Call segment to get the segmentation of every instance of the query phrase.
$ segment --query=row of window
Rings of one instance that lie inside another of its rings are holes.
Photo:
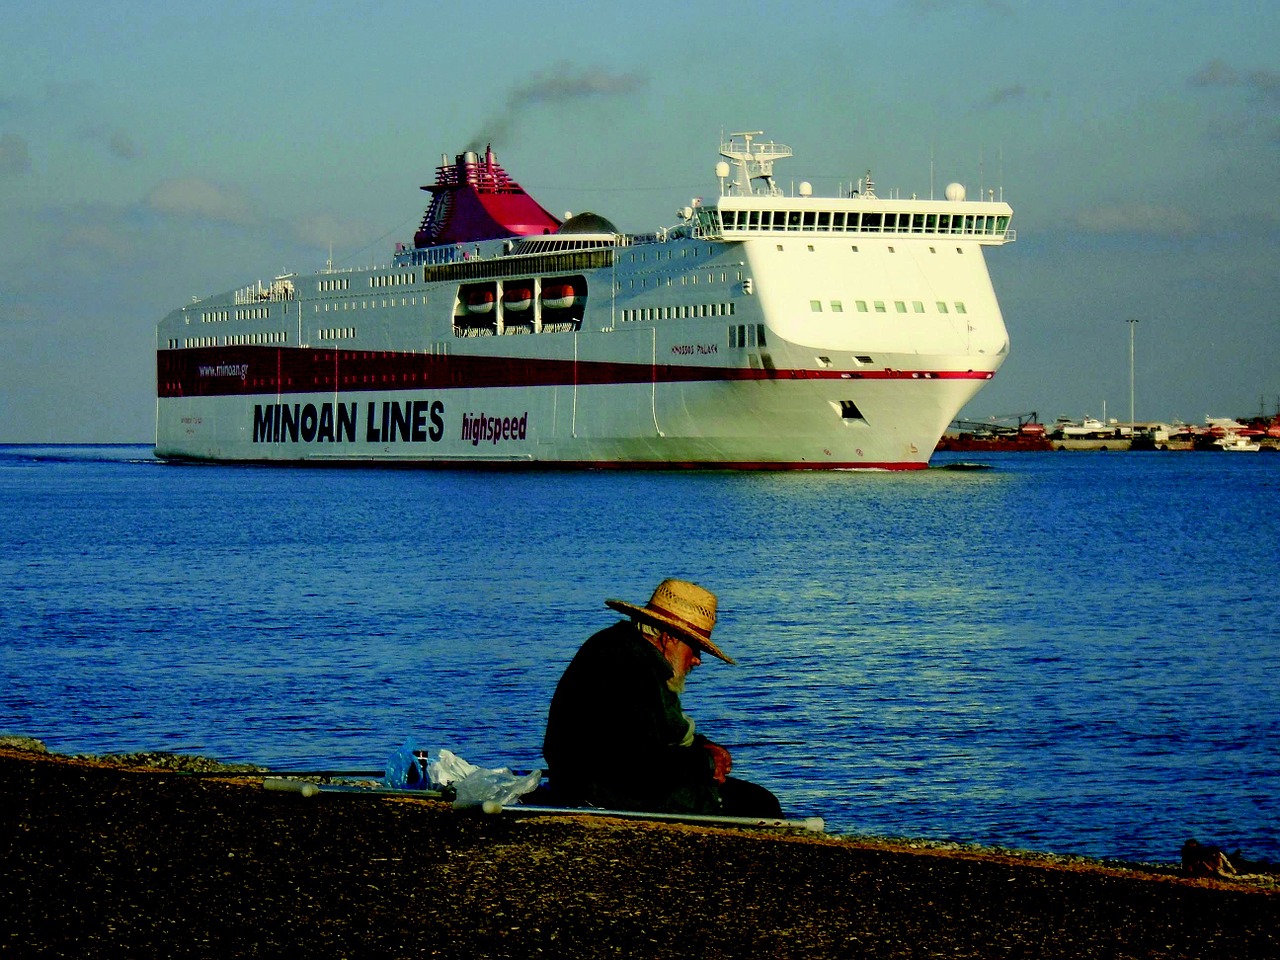
[[[194,348],[224,346],[257,345],[262,345],[287,342],[288,338],[287,331],[274,331],[270,332],[247,334],[237,334],[220,336],[182,338],[181,346],[185,348]],[[177,348],[179,342],[175,339],[170,339],[169,344],[171,349]]]
[[[330,303],[313,304],[313,312],[334,312],[363,309],[374,309],[401,306],[416,306],[419,298],[415,297],[401,297],[397,305],[396,298],[376,300],[341,300]],[[422,304],[426,305],[427,299],[425,294],[422,298]]]
[[[417,283],[417,273],[404,273],[402,274],[375,275],[369,277],[370,287],[375,287],[397,286]]]
[[[329,292],[349,289],[350,285],[350,278],[331,278],[318,281],[317,286],[318,292]]]
[[[680,286],[698,285],[702,282],[713,285],[717,280],[721,283],[730,282],[728,273],[723,271],[718,274],[711,272],[705,273],[705,281],[701,280],[702,275],[694,273],[684,273],[680,275]],[[649,277],[631,278],[626,281],[626,289],[649,289]],[[669,287],[673,286],[673,276],[664,276],[654,277],[653,288]],[[621,292],[624,288],[623,281],[619,280],[615,285],[615,292]],[[742,270],[736,272],[736,281],[740,282],[743,278]]]
[[[1011,216],[960,214],[793,210],[719,210],[723,232],[764,231],[870,233],[929,235],[1003,236],[1008,228]]]
[[[634,262],[646,262],[647,257],[651,252],[653,261],[670,260],[674,258],[674,249],[668,247],[655,250],[647,250],[640,248],[634,249],[629,255],[629,261]],[[697,258],[700,254],[697,245],[689,245],[679,247],[682,258],[692,257]],[[707,246],[703,255],[709,257],[713,256],[714,251],[712,247]]]
[[[866,300],[854,300],[857,312],[868,313],[866,312],[887,313],[886,301],[878,300],[870,301],[870,308]],[[904,314],[910,312],[920,314],[926,312],[925,302],[913,300],[909,311],[906,301],[893,301],[896,312]],[[950,305],[944,301],[935,301],[937,312],[943,314],[951,313],[952,305],[956,314],[967,314],[967,309],[964,301],[955,301]],[[831,313],[844,313],[844,306],[842,300],[832,300],[828,302]],[[818,313],[824,312],[824,302],[820,300],[810,300],[811,312]]]
[[[728,326],[728,346],[733,349],[743,349],[759,347],[764,348],[767,344],[764,324],[742,324]]]
[[[283,331],[273,331],[269,332],[246,334],[236,334],[228,335],[222,338],[223,345],[261,345],[277,343],[283,343],[287,341],[287,333]]]
[[[688,304],[674,306],[627,309],[620,311],[621,322],[664,320],[669,319],[685,319],[703,317],[730,316],[735,314],[735,304],[731,302],[716,303]]]
[[[342,328],[323,328],[317,331],[317,335],[318,339],[325,340],[332,340],[353,339],[357,337],[357,328],[353,327],[344,327]]]

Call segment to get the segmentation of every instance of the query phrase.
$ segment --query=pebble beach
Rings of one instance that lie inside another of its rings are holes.
[[[299,951],[333,957],[985,957],[1260,957],[1280,955],[1280,895],[1272,875],[1221,880],[1181,878],[1175,870],[987,850],[943,849],[907,842],[635,822],[593,817],[514,818],[454,810],[443,801],[323,794],[311,797],[265,790],[260,773],[177,770],[0,748],[0,911],[7,917],[0,952],[7,956],[146,957],[260,956]]]

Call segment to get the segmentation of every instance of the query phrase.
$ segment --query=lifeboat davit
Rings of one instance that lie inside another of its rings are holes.
[[[504,309],[511,312],[521,312],[529,310],[533,303],[533,297],[532,288],[525,286],[515,286],[504,289],[502,300]]]
[[[575,304],[577,296],[571,283],[553,281],[544,284],[542,289],[541,300],[544,307],[552,309],[567,309]]]
[[[464,294],[463,301],[466,312],[470,314],[487,314],[493,311],[495,297],[492,290],[471,290]]]

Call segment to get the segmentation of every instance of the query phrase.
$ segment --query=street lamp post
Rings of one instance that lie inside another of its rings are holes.
[[[1130,438],[1131,446],[1134,440],[1135,428],[1134,389],[1134,333],[1136,325],[1139,321],[1135,318],[1129,318],[1127,321],[1130,331],[1129,357],[1130,361]]]

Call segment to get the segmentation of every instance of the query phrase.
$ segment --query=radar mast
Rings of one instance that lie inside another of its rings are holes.
[[[781,191],[773,179],[773,164],[776,160],[790,158],[793,154],[790,147],[770,141],[761,143],[752,143],[755,137],[763,136],[763,131],[731,133],[727,142],[721,144],[720,155],[733,164],[735,173],[727,188],[727,194],[781,195]],[[755,181],[762,181],[758,187]]]

